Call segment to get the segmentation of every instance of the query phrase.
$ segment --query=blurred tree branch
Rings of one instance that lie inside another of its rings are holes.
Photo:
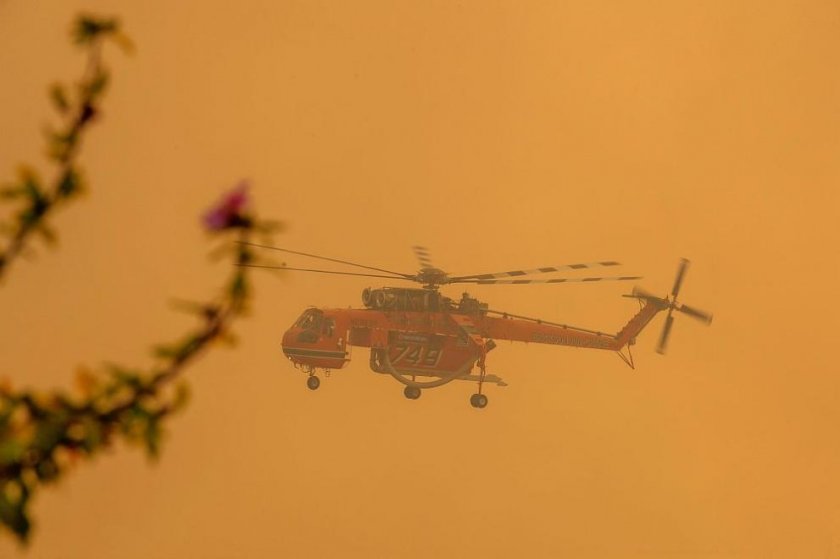
[[[27,542],[31,533],[29,505],[38,488],[57,481],[82,459],[93,457],[119,439],[142,446],[151,458],[158,457],[164,420],[185,405],[188,393],[185,383],[173,384],[190,364],[216,342],[234,343],[231,328],[235,320],[247,312],[251,296],[248,268],[242,265],[256,262],[256,256],[246,243],[258,234],[264,239],[280,229],[279,223],[258,220],[251,207],[247,182],[241,183],[202,216],[203,228],[223,245],[212,253],[230,256],[234,268],[217,297],[202,303],[180,303],[179,307],[196,316],[198,324],[178,340],[154,348],[155,365],[145,370],[110,363],[98,371],[83,369],[76,372],[76,391],[55,390],[48,393],[13,389],[7,381],[0,385],[0,526],[7,528],[22,542]],[[0,280],[14,258],[21,254],[32,234],[39,233],[49,240],[55,237],[45,220],[54,208],[78,195],[82,185],[76,161],[82,135],[97,114],[109,75],[100,62],[101,42],[108,37],[130,46],[115,20],[81,16],[74,25],[74,41],[88,50],[89,64],[74,101],[70,101],[60,86],[52,87],[51,94],[58,111],[68,119],[62,131],[49,133],[49,157],[57,166],[57,178],[50,188],[45,188],[34,172],[24,168],[16,182],[0,191],[6,200],[23,201],[14,221],[7,227],[11,240],[0,256]]]
[[[72,94],[64,84],[54,84],[50,89],[50,99],[63,122],[58,129],[48,128],[47,133],[47,155],[55,167],[55,178],[48,184],[43,181],[33,167],[24,165],[19,168],[17,180],[0,188],[0,201],[18,203],[18,210],[12,222],[0,224],[0,231],[10,239],[0,251],[0,280],[2,280],[13,261],[24,253],[32,236],[38,233],[48,244],[55,244],[56,236],[46,220],[56,208],[77,197],[84,189],[82,174],[77,162],[83,135],[96,119],[110,79],[110,73],[101,60],[102,45],[105,40],[114,41],[127,51],[132,49],[129,39],[123,34],[117,19],[79,16],[72,29],[72,40],[87,52],[87,68]]]

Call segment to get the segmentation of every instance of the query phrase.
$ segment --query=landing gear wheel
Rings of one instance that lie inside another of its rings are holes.
[[[404,394],[406,398],[413,400],[418,399],[421,395],[421,388],[414,386],[406,386],[404,390]]]
[[[488,400],[487,395],[475,393],[470,398],[470,403],[473,407],[481,409],[487,406]]]
[[[314,390],[313,391],[318,389],[320,385],[320,379],[316,376],[312,375],[307,378],[307,386],[310,390]]]

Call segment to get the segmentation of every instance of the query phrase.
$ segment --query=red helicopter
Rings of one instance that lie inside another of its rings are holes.
[[[486,356],[496,345],[496,339],[615,351],[629,367],[634,368],[631,347],[642,330],[661,311],[668,311],[657,349],[664,354],[676,311],[710,324],[712,314],[676,302],[689,261],[681,260],[670,296],[658,297],[635,287],[629,296],[639,301],[640,309],[618,333],[610,334],[489,309],[488,305],[464,293],[458,301],[440,294],[439,287],[454,284],[524,284],[638,280],[638,276],[604,276],[543,279],[522,278],[529,275],[616,267],[619,262],[609,261],[553,266],[496,273],[452,276],[433,266],[425,247],[413,247],[421,266],[417,274],[408,274],[317,255],[248,242],[253,246],[369,270],[378,274],[277,266],[249,265],[254,267],[411,281],[421,284],[420,288],[387,287],[362,290],[363,308],[307,308],[282,337],[282,351],[294,365],[308,375],[307,386],[314,391],[321,385],[317,370],[329,371],[342,368],[350,359],[350,346],[370,347],[370,367],[374,372],[389,375],[404,385],[405,398],[417,400],[424,390],[439,387],[455,380],[477,382],[477,391],[469,400],[474,408],[485,408],[489,400],[483,390],[485,382],[505,386],[503,379],[486,371]]]

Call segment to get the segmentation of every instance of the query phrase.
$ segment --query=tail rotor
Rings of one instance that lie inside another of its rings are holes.
[[[663,327],[658,344],[656,349],[657,353],[664,354],[665,352],[673,323],[673,317],[671,313],[671,309],[669,309],[669,313],[666,318],[666,321]]]
[[[680,312],[701,321],[708,325],[712,320],[712,314],[686,305],[682,305],[677,302],[678,295],[687,270],[689,266],[689,261],[683,257],[680,263],[670,297],[662,301],[668,305],[668,313],[666,319],[656,350],[659,354],[665,354],[674,319],[673,314],[674,311]]]
[[[712,322],[713,315],[705,311],[678,303],[677,299],[687,270],[689,266],[689,261],[683,258],[680,263],[670,295],[663,298],[654,295],[639,288],[635,287],[629,296],[643,300],[650,304],[658,305],[663,310],[668,309],[666,320],[659,338],[656,351],[661,354],[665,354],[674,320],[674,311],[687,315],[708,325]]]

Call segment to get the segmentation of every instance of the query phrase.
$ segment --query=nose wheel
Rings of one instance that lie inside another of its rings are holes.
[[[313,391],[318,389],[320,385],[320,378],[314,375],[310,375],[307,379],[307,386],[310,390],[314,390]]]
[[[488,400],[487,396],[483,394],[477,393],[470,396],[470,404],[476,408],[481,409],[487,406]]]
[[[414,400],[418,399],[421,395],[421,388],[414,386],[406,386],[404,389],[404,395],[407,399]]]

